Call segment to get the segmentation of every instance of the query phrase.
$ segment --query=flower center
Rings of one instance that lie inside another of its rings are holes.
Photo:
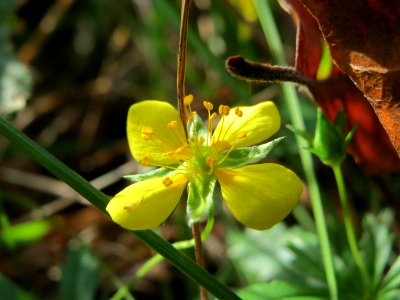
[[[201,121],[196,112],[192,110],[191,106],[193,99],[193,95],[187,95],[184,99],[185,110],[187,115],[187,123],[183,125],[186,126],[189,136],[187,140],[183,140],[180,134],[176,133],[181,139],[181,146],[173,150],[166,150],[164,154],[180,165],[178,167],[174,166],[157,165],[150,161],[148,157],[144,157],[140,163],[144,166],[155,166],[167,168],[194,176],[197,174],[207,174],[211,175],[218,167],[229,155],[239,141],[247,136],[247,132],[238,131],[237,126],[233,126],[236,121],[243,116],[243,111],[239,108],[231,109],[226,105],[219,105],[218,112],[213,112],[214,106],[210,101],[203,101],[203,105],[208,114],[208,119],[206,125]],[[149,142],[153,143],[158,147],[165,148],[161,138],[158,137],[158,133],[152,127],[144,126],[141,130],[141,138]],[[176,131],[179,127],[179,120],[171,120],[166,126],[168,130]],[[214,122],[218,115],[220,119],[217,127],[214,132]],[[167,187],[171,184],[169,179],[162,183]]]
[[[218,109],[218,114],[220,117],[220,127],[217,135],[214,134],[213,123],[217,116],[217,112],[212,112],[214,105],[208,101],[203,101],[203,105],[207,111],[208,115],[207,126],[206,130],[198,131],[195,118],[196,112],[191,110],[191,105],[193,101],[193,95],[187,95],[184,101],[186,107],[186,111],[188,115],[187,128],[187,132],[192,132],[192,136],[189,137],[189,142],[193,164],[200,167],[203,172],[213,173],[218,165],[224,161],[229,154],[235,147],[238,141],[247,136],[247,132],[238,132],[234,138],[227,141],[226,138],[229,134],[235,121],[243,116],[243,111],[238,107],[233,110],[232,111],[228,105],[220,105]],[[194,130],[190,131],[191,125]],[[233,112],[235,114],[230,116]]]

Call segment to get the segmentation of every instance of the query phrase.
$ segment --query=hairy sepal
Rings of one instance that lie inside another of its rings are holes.
[[[139,182],[144,180],[166,176],[171,174],[174,170],[169,169],[165,168],[157,168],[157,169],[150,171],[146,173],[129,175],[124,176],[122,177],[128,180],[128,181],[135,182]]]
[[[192,177],[189,182],[188,187],[187,216],[189,224],[197,223],[202,220],[208,215],[213,203],[213,194],[216,181],[215,175],[201,174]]]
[[[280,137],[266,143],[259,145],[247,147],[239,148],[232,150],[229,154],[218,166],[218,168],[235,168],[243,166],[249,164],[258,162],[267,157],[273,149],[277,146],[280,141],[284,139],[284,137]],[[225,153],[221,153],[222,158]]]

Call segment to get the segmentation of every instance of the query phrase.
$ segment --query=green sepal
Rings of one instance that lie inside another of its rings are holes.
[[[338,116],[339,119],[335,122],[331,123],[323,113],[322,110],[318,109],[317,116],[317,121],[313,143],[313,147],[309,150],[313,153],[318,156],[321,161],[325,164],[332,167],[337,165],[341,163],[344,159],[346,155],[346,147],[345,140],[343,134],[343,120],[342,122],[343,117]]]
[[[284,137],[280,137],[266,143],[259,145],[248,147],[238,148],[230,151],[227,157],[224,159],[224,155],[226,155],[226,152],[222,152],[220,155],[219,160],[223,159],[223,160],[219,165],[218,163],[218,168],[235,168],[249,164],[258,162],[266,157],[277,145],[280,141],[284,139]]]
[[[175,171],[168,168],[158,168],[156,169],[155,169],[146,173],[129,175],[124,176],[122,177],[132,182],[138,182],[149,179],[154,178],[162,177],[167,175]]]
[[[188,189],[187,212],[188,220],[189,224],[197,223],[203,219],[208,215],[213,203],[213,194],[216,181],[215,175],[201,174],[200,175],[192,176],[188,184]]]
[[[353,137],[355,133],[357,128],[358,128],[359,122],[356,122],[356,123],[351,129],[346,136],[345,139],[344,144],[345,142],[345,147],[347,148]]]
[[[333,123],[338,133],[342,136],[345,134],[346,124],[346,114],[344,110],[341,110],[337,115]]]
[[[193,139],[193,138],[197,136],[197,137],[204,136],[204,138],[207,134],[207,129],[204,124],[203,120],[196,114],[195,114],[191,123],[190,124],[189,133],[189,137]]]

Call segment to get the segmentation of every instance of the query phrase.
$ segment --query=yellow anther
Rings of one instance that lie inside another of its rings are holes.
[[[210,156],[208,156],[205,161],[206,163],[210,168],[210,175],[215,169],[215,161],[214,157]]]
[[[203,104],[205,108],[209,111],[211,111],[213,108],[213,104],[211,102],[205,101],[204,100]]]
[[[141,131],[141,136],[144,140],[148,140],[152,138],[154,131],[152,127],[144,126]]]
[[[237,136],[238,139],[241,139],[246,137],[247,135],[247,133],[245,132],[239,132]]]
[[[194,98],[193,95],[189,94],[190,95],[186,95],[184,98],[184,105],[186,106],[190,106],[193,101]]]
[[[230,111],[230,107],[225,105],[220,105],[219,108],[219,114],[222,116],[228,116]]]
[[[240,110],[237,106],[235,109],[235,113],[238,117],[242,117],[243,113],[242,110]]]
[[[141,164],[144,168],[145,167],[149,166],[149,158],[148,157],[144,157],[141,162]]]
[[[173,182],[170,177],[166,177],[162,180],[162,184],[163,183],[165,187],[167,187],[171,185],[172,185]]]
[[[175,121],[170,121],[167,125],[168,128],[170,129],[174,129],[178,128],[178,121],[173,120]]]
[[[190,113],[187,117],[187,118],[189,121],[193,119],[194,119],[194,117],[197,113],[194,111],[190,112]]]
[[[210,115],[209,119],[210,121],[214,119],[217,115],[216,112],[214,112]]]
[[[180,155],[184,155],[188,153],[188,147],[189,146],[186,145],[182,146],[178,148],[175,150],[175,154]]]

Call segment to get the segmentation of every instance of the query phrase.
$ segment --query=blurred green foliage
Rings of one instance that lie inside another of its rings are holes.
[[[176,103],[176,59],[179,30],[180,1],[164,0],[123,0],[119,1],[95,0],[77,1],[69,0],[21,1],[0,1],[0,114],[4,114],[21,130],[98,187],[108,194],[113,195],[128,183],[121,176],[144,171],[132,162],[126,142],[125,124],[128,107],[135,102],[145,99],[158,99]],[[0,136],[0,241],[0,299],[107,299],[122,287],[128,290],[127,299],[151,299],[192,298],[197,292],[197,286],[191,283],[174,269],[162,264],[155,268],[133,287],[124,285],[151,255],[148,249],[131,236],[110,222],[108,218],[96,209],[89,208],[83,200],[59,182],[55,182],[44,169],[24,156]],[[224,209],[219,202],[214,231],[206,242],[208,269],[245,299],[327,299],[327,290],[317,237],[312,226],[308,198],[306,194],[299,208],[287,221],[266,232],[244,230],[228,217],[224,219],[219,211]],[[277,86],[253,86],[230,77],[223,66],[227,56],[239,54],[258,62],[272,61],[258,21],[246,19],[238,1],[218,1],[196,0],[192,4],[189,26],[186,91],[194,95],[199,107],[203,98],[218,104],[248,104],[272,98],[279,107],[284,125],[290,123],[289,113]],[[346,158],[344,168],[361,248],[372,281],[370,287],[377,300],[399,299],[400,272],[398,226],[400,178],[394,174],[370,175],[360,170],[350,158]],[[323,165],[317,162],[316,173],[321,188],[335,256],[335,269],[342,299],[362,299],[358,271],[351,258],[337,204],[337,195],[332,173]],[[269,160],[276,160],[303,175],[293,134],[283,126],[278,136],[287,136],[271,153]],[[273,2],[274,13],[285,44],[285,55],[293,65],[295,34],[291,19]],[[174,217],[158,231],[170,241],[187,239],[189,234],[184,221],[184,208],[178,207]],[[302,101],[302,112],[308,129],[312,131],[316,122],[315,105],[304,97]],[[19,176],[9,170],[22,170]]]

